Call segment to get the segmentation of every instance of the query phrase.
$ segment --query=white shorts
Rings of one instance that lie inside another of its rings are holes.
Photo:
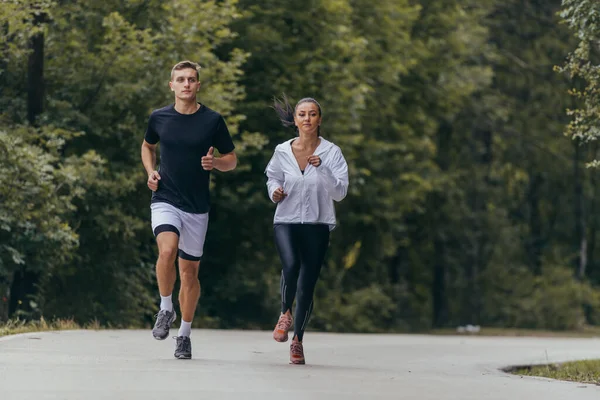
[[[179,237],[178,247],[179,249],[179,257],[186,260],[197,261],[201,259],[208,225],[208,213],[197,214],[184,212],[168,203],[161,202],[151,203],[151,222],[154,235],[157,236],[162,232],[175,232]]]

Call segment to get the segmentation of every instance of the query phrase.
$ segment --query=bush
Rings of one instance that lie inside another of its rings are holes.
[[[484,325],[518,328],[560,330],[582,329],[586,324],[597,324],[600,320],[598,311],[600,304],[600,292],[588,283],[576,280],[569,268],[559,267],[547,267],[542,276],[535,276],[523,267],[514,267],[486,271],[484,278],[485,291],[483,311]]]
[[[377,284],[373,284],[367,287],[348,293],[341,293],[333,290],[324,298],[315,301],[315,307],[310,325],[314,329],[327,331],[372,333],[398,331],[405,331],[422,328],[429,323],[429,303],[420,301],[404,287],[398,285],[385,288]]]

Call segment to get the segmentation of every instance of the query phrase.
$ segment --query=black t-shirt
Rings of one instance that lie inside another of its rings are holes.
[[[207,213],[210,207],[209,186],[209,172],[202,169],[201,158],[206,155],[210,147],[214,146],[221,154],[232,152],[235,147],[223,117],[218,113],[203,105],[194,114],[182,114],[176,111],[173,104],[151,112],[144,140],[150,144],[157,144],[160,140],[160,162],[159,173],[161,177],[157,191],[153,192],[151,202],[166,202],[186,212],[193,213]]]

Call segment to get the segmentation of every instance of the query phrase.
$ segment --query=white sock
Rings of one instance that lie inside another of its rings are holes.
[[[160,309],[162,310],[166,310],[172,312],[173,310],[172,295],[166,296],[162,296],[161,294],[161,298]]]
[[[192,322],[187,322],[182,319],[178,334],[178,336],[185,336],[189,337],[191,334],[191,328]]]

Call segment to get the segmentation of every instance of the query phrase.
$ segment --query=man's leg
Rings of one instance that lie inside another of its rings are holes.
[[[154,337],[159,340],[163,340],[168,336],[170,328],[176,318],[176,314],[173,309],[172,298],[172,294],[176,278],[175,260],[177,255],[181,223],[176,209],[171,205],[164,203],[156,203],[151,205],[152,215],[152,225],[153,231],[156,237],[159,253],[158,259],[156,265],[156,273],[157,281],[161,298],[160,309],[152,332]]]
[[[190,337],[192,324],[195,312],[200,296],[201,287],[198,277],[199,265],[199,261],[195,260],[189,260],[179,257],[179,272],[181,285],[179,295],[179,302],[182,315],[180,327],[176,339],[176,347],[174,356],[179,359],[191,359],[191,342]]]
[[[156,265],[156,275],[161,298],[171,297],[174,287],[176,279],[176,274],[175,261],[178,251],[178,242],[179,238],[177,234],[173,232],[162,232],[157,237],[157,243],[159,252],[159,256]],[[172,301],[169,308],[169,304],[161,304],[161,309],[167,309],[168,311],[172,311]],[[164,300],[160,303],[165,303],[165,298]]]
[[[190,336],[191,332],[191,325],[200,296],[201,288],[198,277],[199,265],[199,261],[192,261],[179,258],[179,265],[181,285],[179,296],[179,300],[182,314],[182,325],[179,331],[179,336]]]
[[[200,284],[198,275],[200,260],[202,256],[208,221],[208,214],[191,214],[182,212],[181,217],[183,222],[181,235],[181,239],[179,243],[179,273],[181,285],[179,295],[179,299],[182,315],[180,328],[178,333],[175,353],[175,357],[181,359],[187,359],[191,358],[191,343],[190,336],[193,319],[200,296]]]
[[[170,329],[176,317],[176,313],[173,309],[172,298],[172,294],[176,278],[175,260],[177,255],[178,237],[176,233],[168,231],[163,231],[157,235],[157,241],[159,252],[158,259],[156,265],[156,275],[161,299],[160,310],[156,317],[157,318],[152,332],[155,339],[164,340],[168,336]]]

